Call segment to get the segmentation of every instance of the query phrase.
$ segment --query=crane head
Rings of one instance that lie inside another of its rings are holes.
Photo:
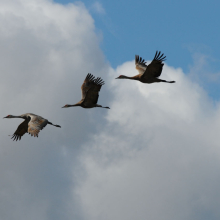
[[[6,118],[12,118],[14,116],[10,115],[5,116],[7,117],[3,117]]]
[[[114,79],[123,79],[127,78],[127,77],[123,75],[120,75],[116,78]]]
[[[67,104],[66,105],[61,108],[67,108],[72,106]]]

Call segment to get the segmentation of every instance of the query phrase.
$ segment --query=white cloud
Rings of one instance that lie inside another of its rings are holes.
[[[92,10],[100,14],[105,14],[105,9],[103,7],[101,3],[96,1],[96,2],[93,3],[91,7]]]
[[[1,77],[0,88],[1,112],[2,118],[9,114],[18,115],[29,112],[41,115],[56,124],[60,124],[62,128],[56,128],[49,125],[41,131],[38,138],[34,138],[26,134],[22,137],[21,141],[13,142],[8,135],[13,134],[17,127],[22,121],[18,119],[2,119],[0,131],[1,142],[0,167],[1,181],[0,196],[0,219],[38,219],[80,219],[80,209],[76,196],[73,191],[77,180],[72,180],[72,175],[77,175],[80,168],[77,157],[80,151],[80,145],[88,139],[89,135],[96,131],[90,128],[96,124],[90,120],[94,113],[99,113],[101,119],[106,111],[96,110],[87,111],[79,108],[62,109],[62,105],[77,103],[81,98],[81,85],[87,73],[90,72],[97,76],[101,76],[105,79],[103,70],[106,66],[103,55],[99,47],[99,40],[95,33],[94,21],[83,4],[79,3],[64,6],[45,0],[21,0],[19,1],[1,1],[0,14],[0,56],[1,60],[0,71]],[[100,103],[106,104],[104,98],[100,93]],[[103,87],[103,94],[106,93]]]
[[[36,113],[63,127],[59,129],[48,125],[40,134],[38,139],[25,135],[20,142],[13,142],[8,135],[14,132],[21,120],[17,119],[3,120],[0,130],[1,145],[0,152],[0,203],[0,219],[46,220],[91,219],[150,219],[219,219],[219,161],[220,156],[218,134],[220,126],[219,103],[213,104],[201,87],[195,83],[179,69],[165,66],[161,79],[176,80],[176,84],[159,84],[147,85],[127,80],[114,80],[120,74],[135,75],[134,61],[125,63],[115,70],[109,68],[104,59],[95,30],[94,22],[84,5],[80,3],[63,6],[46,0],[2,0],[0,10],[0,55],[1,61],[0,70],[1,78],[0,87],[1,113],[2,117],[11,114],[17,115],[28,112]],[[73,104],[81,99],[80,87],[88,71],[103,78],[106,83],[102,88],[99,99],[100,104],[110,106],[112,110],[98,109],[87,110],[80,108],[60,109],[65,104]]]
[[[191,80],[193,80],[197,82],[205,87],[207,87],[208,84],[210,84],[210,88],[211,87],[215,86],[215,82],[217,84],[219,84],[220,73],[219,72],[215,67],[216,65],[219,61],[214,58],[213,56],[205,54],[204,52],[197,52],[193,51],[192,54],[193,60],[193,64],[189,66],[189,75],[191,78]]]
[[[158,219],[166,220],[171,219],[216,219],[220,218],[219,205],[219,181],[220,155],[218,135],[220,128],[219,103],[215,107],[204,91],[198,84],[191,82],[181,69],[175,69],[166,65],[161,78],[169,80],[176,80],[176,84],[156,84],[148,85],[133,81],[125,80],[113,80],[119,74],[130,75],[135,75],[134,62],[127,62],[110,73],[109,79],[111,83],[110,90],[112,90],[113,96],[111,105],[112,109],[108,113],[107,118],[108,124],[103,126],[99,133],[94,136],[84,147],[84,153],[80,161],[85,167],[87,174],[78,188],[78,193],[81,197],[83,210],[86,219],[114,219],[118,220],[147,219],[151,220]]]

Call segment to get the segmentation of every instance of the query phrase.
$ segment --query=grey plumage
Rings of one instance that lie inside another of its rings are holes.
[[[62,127],[59,125],[55,125],[50,122],[42,117],[31,113],[28,113],[18,116],[9,115],[3,118],[21,118],[25,120],[20,124],[15,132],[12,137],[13,141],[16,140],[16,141],[21,139],[22,136],[26,133],[28,133],[32,135],[30,136],[38,137],[39,132],[48,124],[52,125],[56,127]]]

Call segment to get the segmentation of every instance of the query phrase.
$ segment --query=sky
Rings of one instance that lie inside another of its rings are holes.
[[[208,1],[189,0],[183,1],[176,1],[170,0],[166,1],[160,0],[153,1],[151,0],[123,1],[105,0],[95,1],[85,0],[83,2],[95,20],[96,30],[102,37],[101,48],[111,66],[115,68],[125,61],[134,59],[135,54],[142,56],[149,60],[153,58],[156,50],[161,50],[167,57],[167,64],[171,65],[177,68],[182,68],[186,74],[191,74],[191,67],[201,62],[204,63],[200,71],[199,69],[201,83],[205,81],[202,86],[205,87],[209,94],[219,100],[220,94],[218,89],[219,85],[219,65],[220,57],[219,52],[220,48],[219,44],[220,32],[216,22],[220,19],[218,9],[220,5],[219,1],[214,0]],[[73,2],[69,0],[56,0],[58,3],[67,4]],[[211,72],[216,74],[215,80],[209,78],[206,74],[210,75]]]
[[[1,60],[0,69],[1,79],[0,83],[1,115],[20,115],[28,112],[37,114],[56,124],[60,124],[61,128],[48,125],[39,133],[39,139],[25,134],[19,142],[13,142],[10,137],[22,121],[21,119],[2,119],[0,130],[1,145],[0,150],[0,219],[47,220],[113,220],[130,220],[137,219],[160,220],[218,220],[220,216],[219,208],[220,204],[220,156],[219,141],[220,120],[218,42],[219,30],[214,26],[219,17],[217,10],[217,2],[187,1],[183,3],[155,1],[124,2],[120,1],[78,2],[43,0],[0,0],[0,54]],[[167,56],[161,78],[167,80],[175,80],[176,84],[144,84],[135,81],[114,79],[120,75],[135,75],[134,55],[138,54],[150,63],[156,50],[160,50]],[[80,87],[88,72],[103,78],[105,83],[100,92],[98,103],[111,109],[84,109],[79,107],[66,109],[60,108],[66,104],[73,104],[79,101],[81,97]]]

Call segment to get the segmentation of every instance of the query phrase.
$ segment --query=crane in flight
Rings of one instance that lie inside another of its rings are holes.
[[[82,99],[77,103],[72,105],[68,104],[67,104],[61,108],[64,108],[80,106],[83,108],[91,108],[98,107],[110,109],[109,107],[104,107],[98,104],[97,105],[99,95],[99,91],[101,90],[102,85],[104,85],[104,81],[99,77],[95,79],[95,77],[90,73],[88,73],[81,87],[82,97]]]
[[[161,62],[165,61],[166,56],[160,52],[156,51],[156,53],[152,62],[148,65],[147,66],[145,60],[140,57],[137,55],[135,55],[135,62],[136,68],[139,72],[139,74],[132,77],[121,75],[115,79],[126,79],[137,80],[143,83],[147,83],[149,84],[158,82],[175,83],[175,81],[168,81],[157,78],[161,75],[164,63]]]
[[[28,133],[32,135],[30,136],[38,137],[39,132],[48,124],[52,125],[56,127],[62,127],[59,125],[55,125],[50,122],[42,117],[31,113],[28,113],[18,116],[9,115],[3,118],[21,118],[25,120],[19,125],[17,129],[13,135],[11,139],[16,140],[16,141],[21,139],[22,136],[26,133]]]

